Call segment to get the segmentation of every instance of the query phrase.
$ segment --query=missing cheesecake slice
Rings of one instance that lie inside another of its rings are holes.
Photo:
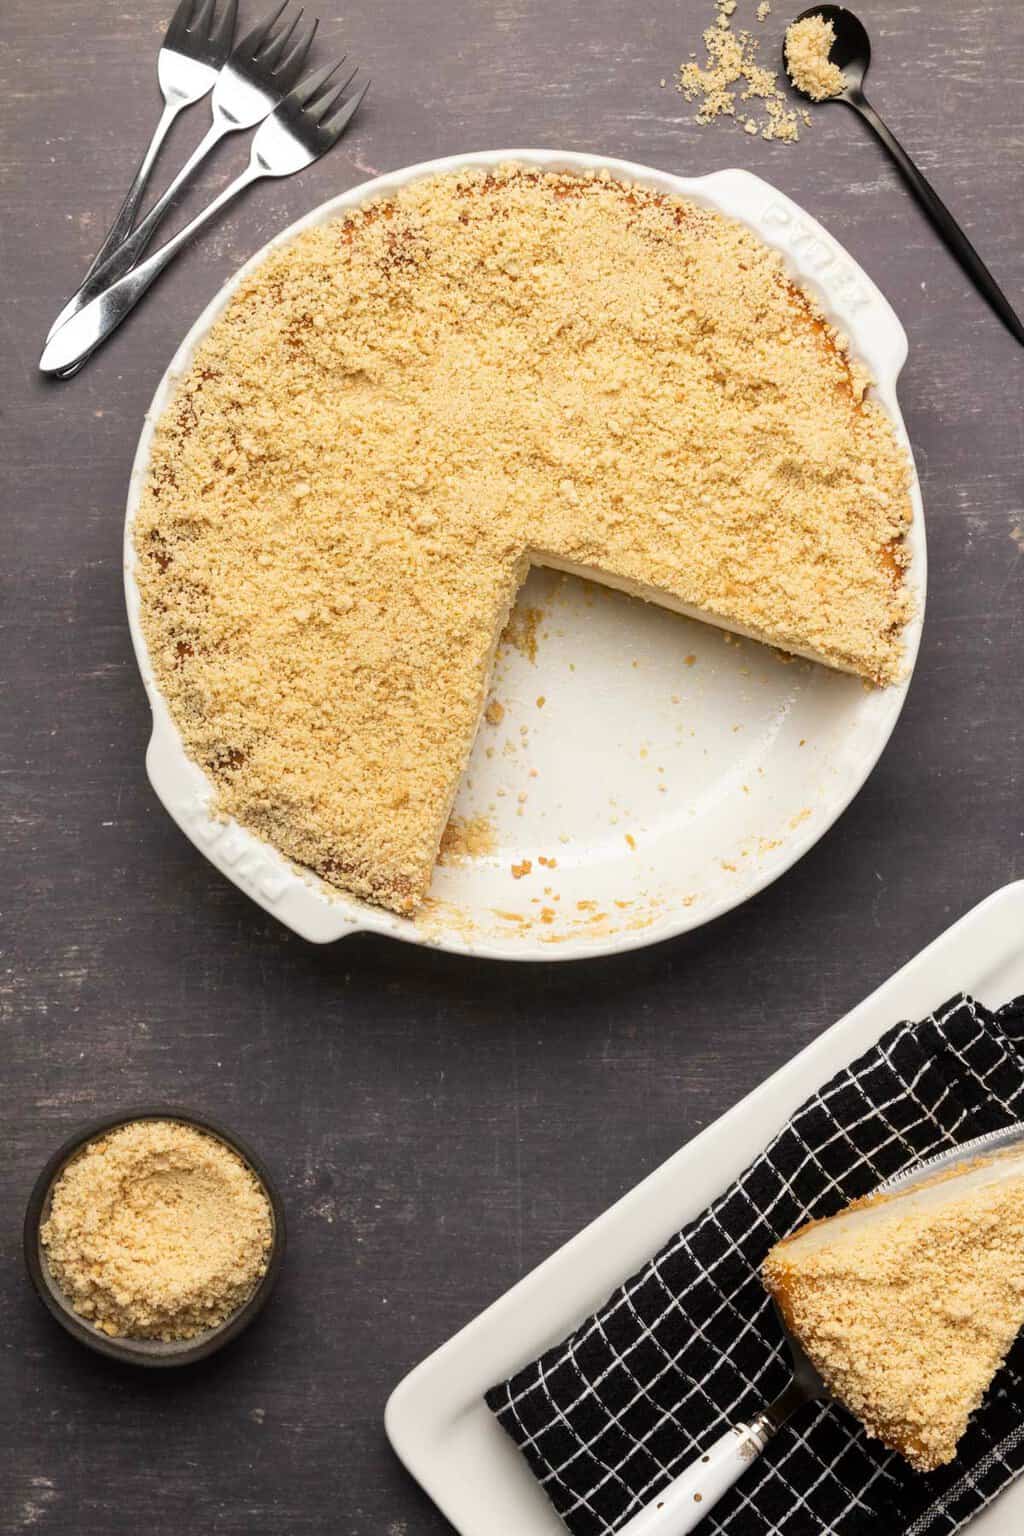
[[[763,1266],[763,1279],[786,1321],[833,1395],[861,1420],[869,1434],[901,1453],[916,1470],[929,1472],[953,1460],[960,1440],[1024,1323],[1024,1149],[1015,1148],[934,1175],[907,1188],[858,1200],[834,1217],[807,1224],[772,1248]]]

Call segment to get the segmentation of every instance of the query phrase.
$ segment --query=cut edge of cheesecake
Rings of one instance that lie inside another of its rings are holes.
[[[600,566],[573,561],[545,551],[530,551],[529,566],[553,569],[612,589],[647,602],[653,606],[707,625],[712,628],[748,639],[790,656],[817,664],[829,670],[861,678],[864,683],[873,687],[899,686],[906,679],[907,669],[906,657],[901,658],[902,671],[890,681],[873,674],[865,658],[854,657],[839,649],[824,651],[785,636],[772,634],[767,631],[684,601],[663,589],[603,570]],[[901,592],[905,585],[904,569],[894,564],[893,591]],[[901,614],[893,629],[904,632],[909,617]]]
[[[961,1438],[1024,1323],[1024,1244],[1008,1255],[993,1232],[1012,1207],[1018,1235],[1024,1234],[1024,1147],[1015,1147],[938,1172],[905,1188],[863,1196],[832,1217],[810,1221],[776,1244],[763,1262],[762,1277],[784,1320],[835,1398],[857,1417],[870,1435],[901,1454],[916,1471],[929,1472],[954,1460]],[[926,1239],[930,1217],[943,1213],[953,1218],[943,1255],[912,1250],[912,1241]],[[843,1251],[852,1252],[852,1242],[877,1263],[876,1273],[842,1269]],[[899,1285],[884,1279],[885,1262],[902,1251]],[[934,1294],[944,1261],[948,1268],[948,1290]],[[934,1338],[933,1372],[928,1370],[929,1328]],[[904,1349],[916,1371],[897,1358]],[[988,1235],[988,1248],[977,1241]]]
[[[474,724],[464,744],[461,765],[431,830],[423,840],[434,848],[428,868],[421,868],[418,880],[412,873],[378,867],[377,874],[361,870],[357,878],[351,869],[341,869],[336,866],[314,868],[314,873],[322,880],[325,894],[335,899],[340,895],[352,895],[392,911],[401,917],[412,919],[427,898],[443,839],[468,767],[472,751],[483,724],[497,652],[523,584],[534,561],[524,556],[510,582],[504,612],[492,635],[490,649],[481,672]],[[343,883],[337,878],[343,874]]]
[[[685,602],[665,592],[592,565],[571,561],[548,551],[530,550],[524,557],[500,624],[496,626],[482,679],[474,725],[466,741],[461,768],[431,834],[434,848],[439,850],[483,722],[497,651],[526,577],[533,568],[551,569],[615,590],[659,608],[772,648],[782,653],[879,686],[865,671],[863,660],[835,652],[826,653],[786,639]],[[429,892],[436,861],[436,853],[418,884],[409,874],[380,872],[376,875],[334,865],[316,870],[330,896],[337,896],[339,888],[410,918],[414,917]],[[902,585],[902,572],[894,580],[895,585]]]

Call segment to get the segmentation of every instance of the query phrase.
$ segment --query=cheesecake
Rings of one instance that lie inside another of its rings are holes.
[[[447,819],[481,719],[496,643],[531,564],[582,574],[651,602],[886,687],[902,675],[911,468],[903,445],[846,341],[753,231],[706,206],[611,178],[512,166],[464,170],[418,180],[276,247],[240,284],[196,351],[157,423],[134,526],[135,570],[150,664],[188,752],[214,784],[218,814],[234,818],[334,888],[406,915],[425,897]]]
[[[913,1468],[927,1473],[953,1460],[960,1440],[1024,1323],[1024,1151],[1013,1149],[919,1181],[909,1187],[855,1201],[837,1216],[805,1225],[770,1250],[762,1275],[791,1333],[799,1342],[834,1396],[861,1421],[869,1433],[903,1455]]]

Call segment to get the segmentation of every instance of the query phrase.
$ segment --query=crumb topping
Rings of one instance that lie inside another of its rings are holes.
[[[908,460],[846,345],[753,232],[705,207],[596,176],[504,168],[495,175],[472,169],[421,181],[290,241],[248,275],[201,346],[158,424],[134,532],[143,621],[155,676],[191,754],[216,785],[218,807],[336,886],[405,913],[421,902],[483,708],[491,660],[515,595],[531,561],[585,573],[886,685],[898,676],[909,601],[901,580],[910,510]]]
[[[442,836],[437,862],[442,865],[459,865],[495,853],[497,846],[497,837],[493,823],[485,816],[478,815],[467,818],[452,816],[449,820]]]
[[[75,1311],[109,1336],[170,1340],[192,1337],[222,1322],[249,1298],[266,1269],[272,1241],[272,1213],[261,1183],[236,1154],[222,1142],[178,1121],[139,1120],[117,1128],[90,1143],[62,1172],[53,1189],[50,1214],[40,1233],[52,1275]]]
[[[839,94],[846,89],[848,82],[843,70],[830,60],[830,54],[835,42],[834,23],[820,15],[812,15],[790,25],[785,36],[785,50],[788,72],[795,86],[815,101],[822,101]]]
[[[694,55],[679,67],[678,88],[687,100],[699,103],[695,121],[703,125],[722,117],[734,119],[751,137],[759,134],[767,141],[796,142],[799,138],[800,117],[809,126],[809,114],[799,113],[791,107],[775,70],[759,62],[760,42],[746,29],[734,30],[733,17],[737,7],[736,0],[716,0],[716,22],[702,33],[705,58],[699,63]],[[757,8],[757,20],[763,22],[770,12],[770,5],[763,3]]]
[[[799,1256],[791,1253],[788,1239],[773,1248],[764,1265],[765,1283],[832,1392],[862,1421],[869,1433],[903,1454],[915,1469],[928,1472],[954,1459],[959,1440],[1024,1322],[1024,1176],[904,1215],[894,1205],[892,1220],[851,1227],[840,1241]],[[853,1204],[876,1206],[890,1196]]]

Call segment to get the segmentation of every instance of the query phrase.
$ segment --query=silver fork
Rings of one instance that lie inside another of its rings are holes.
[[[275,12],[254,28],[238,43],[216,77],[211,104],[213,122],[198,146],[152,208],[100,266],[94,266],[75,295],[69,300],[48,333],[47,340],[74,314],[138,262],[177,194],[188,183],[219,140],[232,133],[249,129],[266,118],[296,84],[319,25],[316,19],[286,53],[304,12],[300,9],[290,24],[273,36],[272,30],[289,2],[284,0]]]
[[[248,186],[261,178],[289,176],[315,162],[335,144],[358,109],[369,87],[369,80],[351,95],[344,95],[358,71],[354,70],[340,86],[333,80],[341,61],[312,75],[295,88],[262,123],[253,140],[249,166],[200,213],[152,255],[75,313],[47,342],[38,367],[47,374],[61,374],[83,362],[123,320],[161,272],[195,233]]]
[[[211,92],[231,48],[236,24],[237,0],[228,0],[220,16],[216,15],[216,0],[179,0],[157,57],[157,76],[165,106],[124,200],[86,274],[85,283],[99,269],[130,232],[154,164],[165,137],[178,114]],[[73,298],[60,312],[48,334],[47,340],[77,306]]]

